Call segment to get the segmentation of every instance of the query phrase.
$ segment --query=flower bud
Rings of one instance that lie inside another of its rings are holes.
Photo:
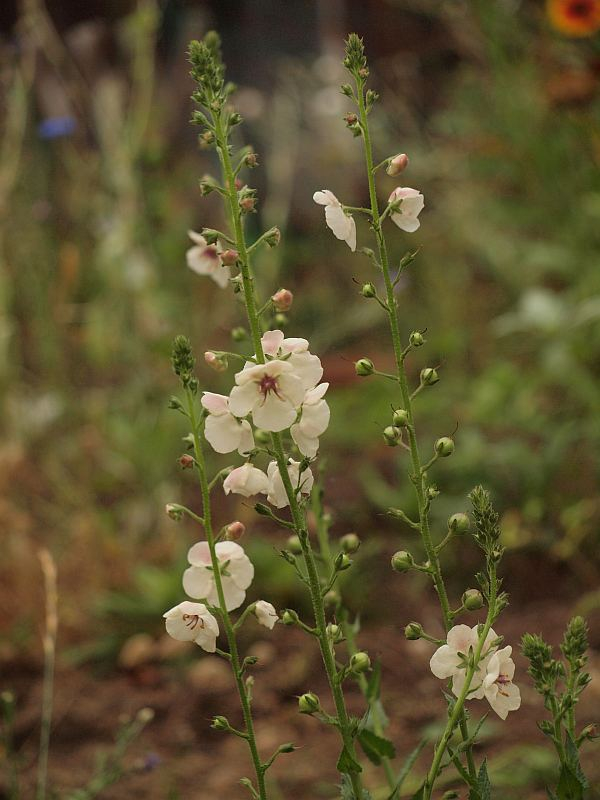
[[[199,136],[199,143],[201,147],[207,147],[211,145],[215,142],[215,136],[213,132],[209,130],[207,130]]]
[[[372,375],[374,372],[374,364],[370,359],[366,358],[362,358],[355,362],[355,371],[358,376],[364,377]]]
[[[255,168],[258,164],[258,155],[255,153],[248,153],[244,158],[244,162],[245,166],[249,168]]]
[[[245,213],[249,213],[254,212],[256,204],[256,197],[248,195],[250,196],[243,197],[239,202],[240,209]]]
[[[450,456],[454,452],[455,446],[454,442],[451,438],[447,437],[440,437],[435,443],[434,448],[436,453],[441,457],[446,457]]]
[[[211,176],[207,174],[202,177],[199,182],[200,191],[202,196],[206,196],[213,192],[218,185],[217,181]]]
[[[347,570],[352,564],[351,560],[347,554],[342,552],[337,555],[334,562],[334,566],[335,570],[339,572]]]
[[[183,511],[180,507],[175,504],[169,504],[171,503],[165,505],[165,511],[171,520],[180,521],[183,516]]]
[[[422,637],[423,633],[423,629],[421,624],[413,621],[406,626],[404,630],[405,639],[414,641],[418,640]]]
[[[344,117],[347,127],[351,127],[355,125],[358,121],[358,118],[356,114],[352,112],[348,112]]]
[[[281,233],[279,227],[274,227],[268,230],[264,235],[264,241],[269,247],[273,248],[279,245],[281,238]]]
[[[431,484],[427,488],[426,493],[427,499],[432,500],[439,496],[440,492],[436,485]]]
[[[291,626],[297,624],[299,620],[298,614],[292,609],[286,609],[283,613],[281,618],[284,625]]]
[[[391,557],[391,564],[394,571],[401,573],[409,571],[414,565],[414,560],[411,554],[406,551],[398,551]]]
[[[227,249],[220,254],[220,259],[223,265],[228,266],[232,266],[236,264],[239,258],[239,254],[236,250],[232,249]]]
[[[279,312],[286,312],[291,308],[293,301],[293,293],[287,289],[282,288],[275,293],[271,298],[275,308]]]
[[[339,641],[341,637],[342,633],[341,627],[334,623],[329,623],[326,628],[327,635],[334,643]]]
[[[393,413],[392,420],[394,427],[408,427],[410,420],[408,412],[404,409],[396,409]]]
[[[228,541],[236,541],[240,539],[244,534],[246,529],[244,524],[240,521],[236,520],[228,524],[225,529],[225,533],[224,538]]]
[[[236,342],[240,342],[244,341],[248,338],[248,334],[245,328],[239,326],[231,329],[231,336],[232,340]]]
[[[274,318],[274,321],[276,325],[280,328],[282,328],[286,326],[288,322],[288,318],[282,313],[277,313]]]
[[[448,528],[452,533],[460,535],[468,532],[470,528],[470,519],[466,513],[461,512],[453,515],[448,519]]]
[[[353,655],[350,660],[350,667],[353,672],[357,674],[365,673],[367,671],[371,668],[371,662],[367,653],[363,651],[359,651]]]
[[[401,432],[399,428],[392,426],[387,426],[383,431],[383,437],[385,444],[391,447],[394,447],[398,445],[401,437]]]
[[[230,725],[226,717],[219,715],[214,717],[211,726],[212,728],[217,730],[226,731],[230,729]]]
[[[293,554],[298,555],[302,554],[302,549],[299,537],[294,534],[289,537],[286,544],[288,548]]]
[[[358,74],[363,80],[366,79],[369,75],[369,71],[368,67],[364,66],[366,67],[362,67],[358,70]]]
[[[262,516],[271,517],[273,516],[273,512],[269,506],[263,503],[258,502],[254,504],[254,509],[256,513]]]
[[[350,554],[355,553],[359,549],[361,542],[359,538],[356,533],[348,533],[341,537],[340,541],[340,545],[343,552]]]
[[[370,109],[375,102],[379,99],[379,93],[374,90],[370,89],[366,92],[366,98],[365,96],[366,101],[367,109]]]
[[[206,364],[212,369],[217,372],[223,372],[227,369],[228,363],[226,356],[219,356],[211,351],[207,351],[204,355],[204,359]]]
[[[484,604],[484,599],[482,593],[476,589],[468,589],[463,593],[462,600],[463,606],[469,611],[475,611],[481,609]]]
[[[284,743],[278,747],[278,752],[283,753],[289,753],[294,752],[296,748],[294,744],[292,743]]]
[[[347,97],[352,98],[353,95],[353,91],[351,85],[346,83],[347,84],[342,84],[340,88],[341,93],[343,94]]]
[[[234,126],[241,124],[243,118],[239,112],[234,111],[229,114],[228,121],[229,125],[233,127]]]
[[[195,462],[192,455],[186,453],[181,455],[178,460],[179,466],[183,469],[187,469],[192,468]]]
[[[254,435],[255,440],[258,444],[265,445],[270,443],[271,439],[271,435],[269,432],[262,429],[256,429]]]
[[[422,370],[420,374],[420,380],[422,385],[429,386],[433,385],[439,381],[439,377],[437,371],[433,368],[427,367]]]
[[[414,347],[419,347],[423,345],[425,341],[423,334],[419,331],[412,331],[409,337],[409,343]]]
[[[409,159],[406,154],[402,153],[397,155],[390,159],[386,168],[386,173],[390,176],[395,176],[399,174],[404,171],[407,167],[409,163]]]
[[[372,298],[376,297],[376,288],[374,284],[369,281],[362,286],[361,291],[362,296],[366,298]]]
[[[600,738],[600,733],[599,726],[595,723],[591,723],[583,728],[580,734],[579,738],[582,740],[586,739],[592,741]]]
[[[312,714],[320,710],[320,701],[317,695],[311,692],[309,692],[302,695],[298,698],[298,704],[300,713],[308,714]]]

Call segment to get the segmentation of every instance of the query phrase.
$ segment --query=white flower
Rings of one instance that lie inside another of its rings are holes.
[[[179,641],[193,641],[208,652],[216,652],[216,639],[219,634],[218,623],[214,616],[209,612],[204,604],[185,601],[167,611],[164,615],[167,633],[173,638]]]
[[[203,236],[193,231],[188,231],[188,235],[195,245],[186,251],[187,266],[199,275],[205,276],[209,276],[222,288],[226,288],[231,275],[229,266],[223,266],[222,262],[219,256],[219,244],[209,245]]]
[[[256,602],[254,611],[258,621],[260,624],[269,629],[272,629],[279,618],[273,605],[266,601],[260,600]]]
[[[308,352],[309,342],[304,338],[285,338],[283,332],[279,330],[265,332],[261,339],[264,354],[276,358],[281,358],[292,365],[295,375],[301,379],[305,391],[314,388],[323,375],[323,369],[319,357]]]
[[[214,545],[221,570],[221,579],[226,607],[228,611],[238,608],[244,602],[246,590],[251,584],[254,574],[254,567],[241,546],[234,542],[222,541]],[[210,551],[208,543],[202,540],[191,547],[188,553],[188,560],[191,565],[183,574],[183,588],[190,597],[206,600],[210,605],[219,606],[219,599],[215,582]]]
[[[316,456],[319,446],[319,438],[329,425],[330,415],[329,407],[323,397],[329,387],[329,383],[323,383],[306,393],[301,410],[301,417],[299,421],[293,424],[290,430],[292,436],[302,454],[312,458]]]
[[[325,216],[327,225],[338,239],[345,241],[353,252],[356,250],[356,226],[353,217],[345,212],[342,205],[331,191],[324,189],[325,190],[315,192],[312,199],[318,204],[325,206]]]
[[[278,508],[282,508],[290,504],[276,461],[272,461],[268,466],[267,473],[269,480],[269,488],[267,499],[271,504]],[[313,475],[309,467],[300,474],[299,468],[301,463],[290,459],[288,463],[288,472],[292,486],[296,491],[296,496],[304,494],[309,495],[312,489],[314,481]]]
[[[394,223],[403,230],[407,232],[414,232],[421,226],[418,217],[424,206],[424,197],[418,190],[407,187],[397,187],[391,194],[388,202],[402,200],[398,210],[391,213],[391,218]]]
[[[205,437],[217,453],[229,453],[236,450],[243,456],[254,448],[254,440],[251,427],[247,420],[238,420],[229,410],[229,400],[227,396],[204,391],[201,404],[209,413],[205,423]]]
[[[293,365],[288,362],[275,359],[265,364],[259,364],[244,369],[235,375],[236,385],[230,393],[229,409],[235,416],[244,417],[251,411],[255,425],[267,431],[278,432],[290,427],[296,419],[297,413],[296,409],[300,406],[304,397],[304,387],[301,379],[295,374]]]
[[[512,681],[515,670],[515,664],[511,657],[512,649],[509,645],[493,654],[487,663],[487,673],[483,681],[483,691],[492,708],[504,721],[509,712],[517,710],[521,704],[520,690]]]
[[[472,627],[462,624],[453,627],[447,634],[447,643],[437,648],[430,661],[430,667],[434,675],[440,679],[453,678],[452,688],[453,692],[458,697],[464,685],[466,674],[465,660],[460,655],[469,656],[469,650],[476,650],[478,643],[478,632],[477,625]],[[469,699],[481,699],[484,695],[482,684],[486,673],[484,661],[489,652],[491,643],[498,637],[491,628],[488,633],[482,650],[480,663],[471,682],[471,687],[468,695]]]
[[[248,497],[259,493],[266,494],[269,489],[269,481],[267,475],[262,471],[248,462],[240,467],[236,468],[229,473],[223,484],[225,495],[231,492]]]

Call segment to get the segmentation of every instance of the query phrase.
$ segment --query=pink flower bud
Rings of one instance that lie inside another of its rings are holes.
[[[386,169],[387,174],[391,176],[395,176],[399,174],[405,170],[409,164],[409,160],[406,154],[402,153],[397,155],[390,160]]]
[[[291,308],[293,301],[293,293],[289,290],[284,288],[277,291],[271,298],[276,310],[279,312],[286,312]]]
[[[220,358],[213,351],[208,351],[204,353],[204,358],[207,365],[217,372],[221,372],[225,371],[227,367],[222,358]]]
[[[182,454],[178,460],[179,465],[182,469],[186,469],[191,468],[194,464],[194,458],[189,454]]]
[[[235,178],[234,185],[235,185],[235,189],[238,191],[242,188],[244,184],[240,178]]]
[[[244,212],[250,212],[254,210],[256,204],[256,200],[253,196],[248,196],[240,200],[240,206]]]
[[[233,266],[238,261],[239,255],[237,251],[233,249],[227,249],[220,254],[221,261],[223,265],[228,266]]]
[[[227,525],[225,531],[225,539],[229,541],[235,541],[240,539],[244,535],[245,531],[245,525],[240,521],[234,521]]]

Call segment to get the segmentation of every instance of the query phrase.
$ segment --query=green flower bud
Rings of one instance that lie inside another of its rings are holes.
[[[482,593],[476,589],[467,589],[462,596],[462,605],[469,611],[475,611],[481,609],[484,604],[484,599]]]
[[[281,618],[284,625],[291,626],[297,624],[299,620],[298,614],[292,609],[286,609],[283,613]]]
[[[371,667],[371,662],[367,652],[360,651],[351,656],[350,662],[350,668],[354,673],[359,674],[367,672]]]
[[[414,347],[419,347],[423,345],[425,341],[423,334],[419,331],[413,331],[409,337],[409,343]]]
[[[401,573],[409,571],[414,565],[414,560],[411,554],[406,551],[398,551],[392,556],[391,561],[392,569],[397,572]]]
[[[226,731],[230,729],[230,725],[226,717],[218,715],[220,716],[215,716],[212,722],[211,727],[217,730]]]
[[[236,342],[240,342],[244,341],[248,338],[248,334],[247,330],[243,327],[239,326],[232,329],[231,332],[231,336],[232,340]]]
[[[455,446],[454,442],[451,438],[447,437],[442,437],[436,441],[434,447],[436,453],[441,457],[446,457],[450,456],[454,452]]]
[[[422,637],[423,633],[423,629],[421,624],[413,621],[408,624],[405,628],[404,632],[406,640],[418,640]]]
[[[422,385],[429,386],[433,385],[439,381],[439,377],[437,371],[433,368],[427,367],[422,370],[420,374],[420,380]]]
[[[374,365],[372,361],[368,358],[362,358],[355,362],[355,371],[358,376],[364,377],[372,375],[374,372]]]
[[[408,412],[404,409],[396,409],[393,413],[392,420],[394,427],[407,427],[410,421]]]
[[[460,512],[451,516],[448,520],[448,528],[452,533],[460,535],[468,532],[470,528],[470,520],[467,514],[462,512]]]
[[[580,734],[580,739],[586,739],[592,741],[600,738],[600,731],[598,725],[594,723],[588,725],[583,728]]]
[[[353,93],[352,88],[349,84],[342,84],[340,88],[341,93],[347,97],[352,98]]]
[[[166,504],[165,510],[170,519],[176,521],[180,521],[183,516],[183,511],[178,505],[174,504]]]
[[[361,542],[359,538],[356,533],[348,533],[341,537],[340,541],[340,545],[344,553],[350,554],[354,553],[359,549]]]
[[[431,486],[428,486],[426,492],[427,498],[431,500],[434,499],[439,496],[440,492],[437,487],[438,486],[433,485],[429,485]]]
[[[335,570],[339,572],[347,570],[352,564],[351,560],[347,554],[342,552],[337,555],[335,559],[334,564]]]
[[[298,555],[302,554],[302,549],[299,537],[294,534],[289,537],[286,544],[288,548],[293,554]]]
[[[394,447],[398,445],[401,437],[401,433],[399,428],[391,426],[387,426],[383,431],[383,437],[385,444],[391,447]]]
[[[361,289],[361,293],[363,297],[368,298],[372,298],[376,297],[376,288],[373,283],[368,282],[363,285]]]
[[[320,701],[317,695],[311,692],[309,692],[302,695],[298,698],[298,704],[300,713],[308,714],[312,714],[320,710]]]
[[[205,228],[202,230],[202,234],[206,241],[208,245],[213,245],[217,243],[219,237],[219,233],[216,229]]]
[[[273,227],[264,234],[264,240],[269,247],[273,248],[277,246],[280,242],[281,238],[281,233],[279,227]]]
[[[340,640],[342,633],[341,627],[334,623],[329,623],[326,628],[326,632],[328,637],[334,642],[338,642]]]
[[[284,743],[278,747],[278,751],[281,753],[289,753],[293,752],[296,748],[294,744],[292,743]]]
[[[236,113],[235,111],[230,114],[228,118],[228,122],[230,126],[235,126],[241,124],[242,120],[242,116],[237,112]]]
[[[258,515],[269,517],[272,517],[272,512],[269,506],[263,503],[258,502],[254,505],[254,509]]]

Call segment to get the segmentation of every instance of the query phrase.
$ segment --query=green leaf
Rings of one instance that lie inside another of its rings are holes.
[[[478,789],[480,800],[491,800],[491,785],[487,770],[487,761],[485,758],[478,773]]]
[[[583,800],[585,793],[588,788],[588,782],[586,777],[581,768],[578,750],[576,745],[571,736],[567,733],[565,739],[565,746],[566,762],[562,764],[557,787],[557,792],[558,800]]]
[[[380,765],[382,757],[394,758],[396,754],[394,746],[391,741],[383,737],[378,736],[370,730],[365,728],[358,733],[358,740],[365,754],[373,764]]]
[[[374,663],[373,668],[369,677],[366,694],[366,698],[369,703],[380,698],[381,674],[381,663],[378,661]]]
[[[411,800],[423,800],[424,796],[424,791],[425,787],[424,785],[412,796]]]
[[[405,761],[398,775],[396,784],[394,789],[387,799],[388,800],[397,800],[400,791],[404,782],[421,752],[428,742],[428,738],[424,738],[408,756]],[[417,792],[416,798],[422,797],[423,787],[418,791],[422,792],[420,796]]]
[[[362,772],[362,767],[351,755],[345,745],[343,746],[340,756],[336,765],[338,772],[350,774],[351,773],[358,773]]]
[[[357,800],[356,796],[354,792],[350,778],[346,775],[342,775],[342,779],[340,788],[341,792],[341,800]],[[371,793],[367,790],[363,788],[362,800],[373,800]]]

